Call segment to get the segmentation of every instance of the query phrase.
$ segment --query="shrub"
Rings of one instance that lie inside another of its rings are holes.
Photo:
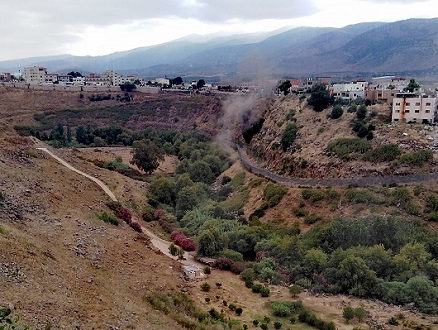
[[[270,295],[270,289],[267,287],[262,287],[262,289],[260,291],[261,296],[264,297],[269,297]]]
[[[177,231],[173,231],[171,235],[171,239],[175,244],[179,246],[185,251],[195,251],[196,249],[196,244],[185,235],[182,233]]]
[[[205,266],[203,270],[204,274],[208,274],[207,275],[211,274],[211,267],[209,266]]]
[[[343,316],[345,319],[347,324],[349,321],[353,319],[355,315],[354,310],[352,307],[348,306],[343,309]]]
[[[296,209],[294,211],[295,215],[299,217],[303,217],[307,215],[308,213],[307,211],[301,208]]]
[[[387,145],[382,145],[375,148],[365,153],[363,159],[367,161],[378,162],[387,162],[395,160],[396,158],[400,156],[402,152],[396,144],[385,144]]]
[[[159,220],[163,217],[164,213],[165,213],[163,209],[158,208],[154,211],[153,216],[155,220]]]
[[[122,220],[129,224],[132,222],[132,214],[129,209],[121,208],[117,213],[117,217]]]
[[[142,232],[142,228],[140,224],[139,223],[135,221],[131,221],[130,224],[130,225],[134,230],[138,232]]]
[[[243,313],[243,309],[240,307],[238,308],[236,308],[235,313],[239,316]]]
[[[399,324],[398,320],[394,317],[392,317],[388,320],[388,324],[395,326],[399,325]]]
[[[280,329],[282,327],[282,323],[277,321],[274,323],[274,328],[276,329]]]
[[[321,220],[323,218],[320,216],[316,215],[312,214],[314,215],[309,215],[305,216],[304,221],[307,224],[312,224],[316,223],[316,222]]]
[[[430,150],[421,150],[407,154],[401,155],[399,159],[403,163],[405,163],[412,166],[421,166],[425,163],[433,159],[433,152]]]
[[[330,118],[335,119],[336,119],[340,118],[343,114],[344,111],[343,110],[341,106],[337,105],[335,106],[334,106],[330,115]]]
[[[303,189],[302,191],[302,195],[303,199],[308,200],[309,200],[313,203],[312,204],[325,198],[325,196],[324,192],[320,190],[308,189]]]
[[[207,292],[210,291],[211,287],[207,282],[203,282],[205,283],[201,284],[201,286],[200,286],[202,290],[203,291]]]
[[[263,288],[263,285],[261,284],[254,284],[252,287],[252,292],[256,293],[260,293],[262,288]]]
[[[114,216],[105,212],[104,212],[99,215],[98,214],[98,218],[106,223],[108,223],[114,225],[119,225],[119,220]]]
[[[225,176],[222,177],[221,184],[224,185],[229,184],[227,183],[231,182],[231,178],[230,177],[225,175]]]
[[[267,202],[269,207],[272,207],[277,205],[281,200],[286,193],[287,193],[288,189],[285,187],[275,185],[275,184],[270,183],[265,187],[264,192],[264,198]]]
[[[206,297],[205,300],[208,304],[210,302],[210,298]]]
[[[355,158],[354,154],[359,154],[357,153],[363,154],[367,152],[367,151],[371,149],[371,143],[358,138],[338,138],[328,144],[327,149],[332,152],[333,152],[340,158],[345,161],[347,161]]]
[[[292,145],[296,138],[296,136],[298,129],[297,125],[294,123],[290,124],[288,124],[282,136],[281,141],[282,150],[285,151]]]
[[[346,190],[345,195],[348,201],[350,202],[368,204],[372,204],[379,205],[384,203],[384,200],[381,199],[369,191],[364,189],[357,189],[351,188]]]
[[[367,314],[364,308],[362,307],[357,307],[359,308],[355,308],[354,313],[355,317],[357,318],[359,322],[361,322],[366,318]]]
[[[147,212],[143,212],[142,215],[142,219],[146,222],[150,222],[154,220],[151,214]]]
[[[288,303],[284,302],[273,302],[272,305],[273,315],[279,317],[287,317],[291,315],[291,311]]]
[[[235,311],[236,310],[236,306],[233,304],[229,304],[228,308],[232,311]]]
[[[259,323],[259,321],[255,319],[256,320],[253,320],[252,324],[253,322],[253,325],[257,327]]]

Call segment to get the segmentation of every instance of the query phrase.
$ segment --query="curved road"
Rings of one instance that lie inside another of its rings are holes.
[[[101,189],[110,197],[112,201],[117,201],[117,199],[112,191],[100,180],[88,174],[77,169],[53,153],[45,147],[37,147],[36,149],[40,150],[45,152],[55,159],[64,166],[73,171],[89,179],[98,184]],[[164,254],[170,257],[175,260],[175,257],[170,254],[169,249],[171,242],[162,239],[157,236],[146,228],[142,226],[142,230],[150,239],[153,245],[157,248]],[[204,265],[196,261],[192,255],[186,252],[184,256],[186,260],[183,260],[182,263],[188,265],[195,265],[201,268],[205,266]],[[138,222],[136,218],[135,220]]]

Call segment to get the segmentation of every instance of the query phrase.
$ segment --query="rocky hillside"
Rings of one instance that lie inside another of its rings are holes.
[[[260,165],[272,171],[287,176],[294,176],[306,178],[341,178],[392,175],[402,175],[420,173],[429,173],[437,170],[436,159],[421,166],[408,166],[402,162],[390,161],[375,162],[375,158],[364,162],[362,154],[353,155],[347,162],[328,149],[328,144],[342,138],[357,138],[357,134],[353,130],[353,123],[357,118],[356,112],[348,112],[348,106],[343,107],[343,115],[337,119],[330,119],[331,107],[321,112],[314,111],[307,104],[306,100],[292,95],[286,97],[277,97],[266,104],[264,112],[258,116],[265,120],[259,133],[255,135],[249,144],[244,144],[249,152]],[[435,150],[438,140],[438,132],[435,127],[418,124],[390,124],[391,108],[387,105],[372,105],[367,108],[368,124],[374,124],[373,139],[368,141],[373,148],[389,144],[396,144],[402,153],[408,154],[420,149]],[[291,146],[283,151],[281,142],[287,126],[295,123],[297,128],[296,138]],[[243,140],[237,133],[236,138]],[[363,138],[364,143],[368,140]]]

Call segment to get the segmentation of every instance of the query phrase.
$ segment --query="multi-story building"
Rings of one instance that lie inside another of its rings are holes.
[[[437,95],[430,95],[406,92],[402,93],[397,93],[396,97],[393,99],[392,114],[392,121],[395,122],[399,121],[402,122],[418,122],[431,124],[435,122],[435,116],[438,111]]]
[[[45,74],[44,77],[44,82],[47,83],[54,83],[58,81],[58,74],[54,73],[50,74]]]
[[[0,73],[0,81],[7,82],[11,81],[11,73],[2,72],[4,73]]]
[[[332,89],[332,94],[335,98],[339,98],[351,100],[355,99],[359,97],[364,98],[365,96],[365,91],[369,83],[361,79],[356,81],[348,83],[333,84]]]
[[[41,66],[35,66],[31,67],[25,67],[24,70],[24,78],[26,83],[31,84],[40,84],[45,83],[45,76],[47,73],[46,68]]]

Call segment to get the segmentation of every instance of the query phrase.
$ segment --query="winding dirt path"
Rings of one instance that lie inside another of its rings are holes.
[[[56,155],[45,147],[37,147],[36,149],[40,150],[48,154],[64,166],[73,171],[91,180],[97,184],[111,199],[113,201],[118,202],[117,198],[107,185],[100,180],[88,174],[77,169]],[[170,254],[169,249],[171,242],[165,240],[160,238],[146,228],[142,226],[142,230],[150,239],[153,245],[161,251],[165,255],[175,260],[176,258]],[[200,268],[204,267],[204,265],[195,260],[193,256],[185,251],[184,259],[181,262],[186,265],[195,265]],[[137,222],[142,223],[138,221],[139,220],[134,218]]]

